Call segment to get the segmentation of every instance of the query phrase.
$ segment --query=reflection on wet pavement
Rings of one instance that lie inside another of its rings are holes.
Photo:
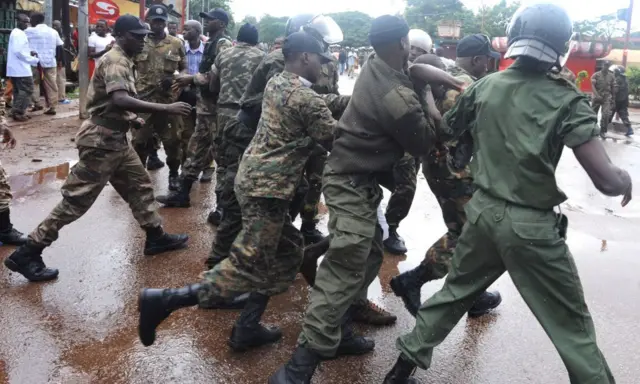
[[[288,359],[295,345],[310,291],[300,277],[288,292],[271,300],[263,322],[280,326],[285,334],[282,342],[244,354],[230,352],[225,343],[238,312],[188,309],[177,312],[159,328],[157,344],[145,349],[137,339],[137,293],[141,287],[181,286],[194,281],[200,272],[216,231],[206,224],[206,214],[215,204],[212,184],[195,185],[190,209],[161,209],[167,231],[184,231],[192,236],[188,249],[152,257],[142,256],[144,236],[126,205],[109,185],[86,215],[61,231],[61,238],[42,254],[46,263],[61,269],[59,280],[43,284],[31,284],[2,267],[0,276],[0,383],[265,383],[267,376]],[[557,172],[561,187],[570,198],[561,209],[571,218],[568,242],[580,271],[586,297],[596,324],[599,342],[619,383],[635,383],[640,375],[640,357],[638,353],[637,316],[640,312],[639,247],[635,240],[640,232],[640,206],[635,200],[623,210],[618,201],[598,194],[570,151],[566,151]],[[463,319],[444,343],[435,351],[432,369],[416,373],[424,383],[472,384],[530,383],[567,383],[566,371],[546,335],[526,307],[507,274],[491,287],[501,291],[504,302],[494,313],[479,319]],[[380,383],[397,356],[395,337],[411,329],[415,322],[389,288],[390,278],[419,264],[427,248],[446,230],[437,203],[421,175],[411,212],[398,229],[410,249],[406,256],[386,255],[378,278],[369,289],[370,299],[399,316],[397,325],[386,327],[356,327],[376,340],[376,350],[369,355],[323,362],[314,379],[314,384]],[[69,163],[9,179],[17,195],[12,208],[15,227],[27,232],[34,228],[60,199],[59,186],[68,173]],[[605,144],[612,160],[628,169],[634,179],[639,180],[640,148],[607,140]],[[152,174],[157,194],[166,192],[167,168]],[[424,300],[440,288],[441,281],[427,283],[422,290]],[[5,258],[14,248],[2,246],[0,257]],[[326,232],[326,215],[321,224]]]

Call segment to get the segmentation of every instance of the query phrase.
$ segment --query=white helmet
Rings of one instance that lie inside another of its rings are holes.
[[[417,47],[423,50],[428,53],[431,51],[433,45],[432,40],[428,33],[422,30],[418,29],[411,29],[408,34],[410,45]]]

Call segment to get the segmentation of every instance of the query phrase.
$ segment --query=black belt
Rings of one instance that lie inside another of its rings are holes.
[[[218,107],[219,108],[223,108],[227,109],[238,110],[240,109],[240,105],[236,103],[224,103],[220,104],[219,102]]]
[[[116,131],[125,133],[129,131],[130,125],[130,121],[121,120],[106,118],[98,116],[93,116],[89,119],[93,124],[101,126]]]

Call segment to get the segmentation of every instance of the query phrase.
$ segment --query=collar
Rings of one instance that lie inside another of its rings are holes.
[[[109,53],[113,52],[117,54],[125,60],[130,67],[134,66],[133,58],[127,55],[127,54],[118,44],[114,44],[112,49],[111,49]]]
[[[446,70],[452,75],[457,76],[462,75],[466,75],[470,77],[473,81],[477,81],[477,78],[467,71],[461,67],[457,65],[454,65]]]
[[[197,49],[193,50],[190,46],[190,43],[187,41],[185,41],[185,47],[186,53],[190,53],[188,52],[195,53],[204,53],[204,43],[201,41],[203,40],[199,40],[200,43]]]
[[[288,71],[285,70],[280,74],[284,77],[288,79],[295,80],[299,81],[302,85],[303,86],[307,87],[311,87],[313,83],[305,78],[303,77]]]
[[[165,32],[165,37],[161,40],[157,41],[153,39],[149,36],[145,37],[145,44],[149,44],[157,47],[158,46],[171,43],[171,39],[174,38]]]
[[[398,71],[392,68],[385,62],[381,59],[377,57],[377,55],[373,52],[367,60],[367,65],[372,64],[378,71],[386,76],[390,76],[394,77],[400,81],[403,85],[413,90],[413,83],[410,79],[407,73],[403,71]]]
[[[298,76],[298,78],[304,86],[310,88],[312,86],[312,82],[311,82],[305,78],[300,76]]]

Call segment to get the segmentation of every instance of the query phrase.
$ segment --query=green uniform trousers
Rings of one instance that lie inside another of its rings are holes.
[[[289,213],[289,201],[270,198],[247,197],[236,191],[242,212],[242,229],[233,243],[228,257],[204,274],[203,288],[199,293],[199,303],[206,307],[221,298],[234,298],[247,292],[257,292],[270,296],[285,292],[293,282],[302,262],[302,236],[299,230],[292,225]]]
[[[397,228],[402,220],[408,215],[415,195],[417,183],[417,173],[418,165],[416,160],[412,155],[405,154],[405,156],[394,165],[393,172],[394,184],[395,188],[391,191],[392,193],[388,202],[385,214],[385,218],[389,226]]]
[[[182,176],[194,180],[196,180],[202,171],[211,165],[214,158],[215,151],[214,144],[214,139],[217,135],[217,128],[216,115],[209,115],[197,114],[195,130],[190,139],[189,144],[189,154],[182,168]]]
[[[526,303],[550,338],[564,362],[572,384],[602,384],[615,382],[603,355],[597,345],[594,325],[586,305],[580,280],[573,258],[564,240],[560,235],[557,215],[552,210],[544,211],[514,205],[492,197],[481,191],[477,191],[465,207],[468,221],[463,230],[454,253],[451,270],[446,279],[443,288],[424,303],[417,315],[415,328],[408,334],[398,338],[397,345],[401,352],[422,369],[427,369],[431,363],[433,348],[440,344],[474,303],[477,297],[506,271]]]
[[[300,213],[301,221],[304,223],[311,223],[315,222],[318,211],[317,207],[322,193],[322,175],[327,157],[326,149],[318,146],[309,158],[305,167],[305,176],[308,186],[303,202]]]
[[[228,161],[225,159],[225,152],[219,149],[223,147],[223,135],[224,129],[228,122],[235,119],[238,111],[237,109],[223,108],[219,108],[217,116],[217,133],[214,139],[214,146],[216,149],[215,153],[216,173],[216,178],[215,193],[217,201],[216,202],[216,208],[225,206],[220,196],[226,187],[225,184],[227,180],[225,176]],[[236,159],[230,159],[232,163]],[[233,179],[231,187],[233,190]]]
[[[383,259],[382,238],[382,230],[377,221],[377,208],[382,198],[382,191],[374,175],[336,175],[327,164],[324,173],[322,190],[329,213],[328,227],[331,238],[330,247],[318,269],[314,288],[310,295],[310,300],[299,339],[299,344],[313,350],[327,358],[334,356],[341,339],[341,322],[348,309],[354,301],[361,298],[378,274]]]
[[[167,165],[171,171],[177,172],[181,163],[179,131],[182,119],[178,116],[170,116],[166,114],[157,113],[155,114],[139,114],[145,120],[145,124],[139,129],[132,129],[132,144],[139,156],[142,162],[146,164],[146,160],[150,151],[156,146],[154,143],[154,135],[155,133],[162,143],[166,154],[166,161]],[[162,100],[153,102],[164,102]]]
[[[96,200],[106,184],[110,183],[119,195],[128,203],[135,218],[142,228],[157,227],[161,225],[161,218],[157,212],[157,206],[150,177],[135,151],[129,147],[124,150],[116,151],[87,147],[79,147],[79,160],[71,169],[69,175],[61,188],[62,200],[51,212],[43,222],[29,235],[29,239],[37,244],[48,246],[58,238],[59,231],[65,226],[75,221],[85,214]]]

